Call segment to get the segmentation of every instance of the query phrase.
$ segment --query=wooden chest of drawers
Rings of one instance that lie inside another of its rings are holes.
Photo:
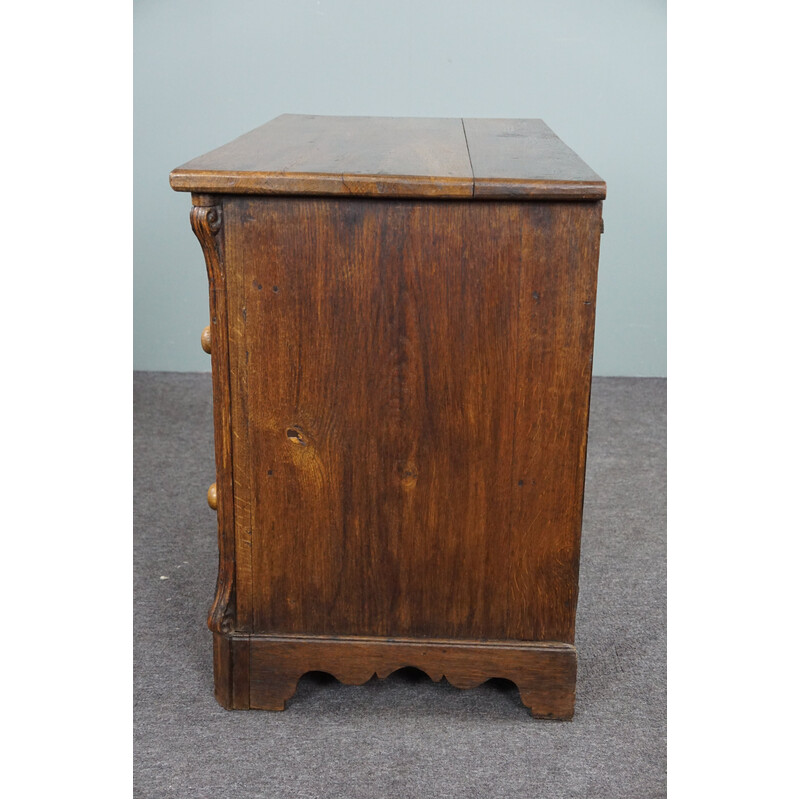
[[[495,676],[513,680],[534,716],[569,718],[573,714],[576,671],[574,639],[598,256],[605,184],[539,120],[356,118],[286,115],[170,173],[172,188],[192,192],[191,224],[205,255],[210,289],[210,323],[202,344],[211,353],[214,393],[216,481],[208,496],[218,515],[219,577],[208,623],[214,638],[215,695],[225,708],[283,709],[299,678],[311,669],[329,672],[345,683],[361,683],[408,665],[467,689]]]

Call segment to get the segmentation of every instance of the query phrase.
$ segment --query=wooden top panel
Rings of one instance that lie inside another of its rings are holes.
[[[603,199],[606,185],[540,120],[493,120],[440,118],[358,117],[284,115],[172,171],[169,184],[177,191],[235,194],[284,194],[461,198],[486,196],[516,198]]]
[[[170,178],[173,189],[209,192],[270,194],[285,193],[309,194],[468,197],[472,195],[472,176],[461,119],[441,119],[283,115],[268,123],[172,172]]]
[[[560,140],[541,119],[464,119],[463,123],[470,154],[474,178],[474,197],[561,197],[577,199],[603,199],[606,194],[606,183],[576,154]]]

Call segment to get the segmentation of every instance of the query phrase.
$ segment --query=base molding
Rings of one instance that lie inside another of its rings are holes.
[[[250,709],[283,710],[287,700],[294,695],[298,681],[307,671],[327,672],[346,685],[363,685],[375,675],[381,679],[404,667],[414,667],[424,672],[435,682],[445,678],[456,688],[472,688],[491,678],[505,678],[517,684],[522,702],[536,718],[571,719],[574,711],[577,656],[573,645],[558,642],[470,641],[368,637],[276,636],[214,633],[214,654],[215,698],[226,709]]]

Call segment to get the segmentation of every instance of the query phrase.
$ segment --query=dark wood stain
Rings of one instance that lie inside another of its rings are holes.
[[[546,199],[550,200],[559,198],[601,200],[605,197],[606,189],[605,182],[568,147],[564,144],[541,119],[518,120],[508,119],[463,119],[465,134],[468,143],[474,180],[474,197]]]
[[[211,347],[214,390],[220,577],[208,624],[215,633],[215,696],[227,708],[282,708],[300,676],[310,670],[328,671],[347,682],[361,682],[409,664],[464,688],[496,676],[514,680],[535,716],[571,717],[575,691],[575,620],[601,210],[596,181],[565,155],[520,173],[533,195],[500,200],[492,192],[511,177],[520,141],[543,139],[539,124],[463,120],[476,179],[489,193],[458,198],[419,196],[254,196],[241,187],[221,194],[195,194],[191,221],[205,252],[211,291]],[[453,152],[413,138],[401,124],[381,157],[391,164],[414,155],[419,169],[450,164],[459,173]],[[255,174],[259,165],[277,163],[302,145],[293,140],[240,164]],[[322,154],[305,141],[308,167],[322,167]],[[452,120],[428,128],[449,138]],[[351,143],[343,123],[330,137]],[[370,158],[380,160],[377,132]],[[209,162],[223,167],[229,150]],[[551,141],[544,154],[560,152]]]
[[[464,689],[474,688],[495,675],[502,675],[516,683],[523,703],[535,717],[569,719],[573,716],[577,662],[574,646],[558,643],[517,643],[405,639],[372,639],[368,637],[276,637],[254,636],[249,639],[249,703],[251,708],[280,711],[294,694],[299,677],[310,671],[326,671],[344,684],[357,685],[365,683],[374,675],[382,679],[404,666],[415,666],[437,682],[444,678],[453,686]],[[233,676],[230,686],[231,697],[241,691]]]
[[[303,115],[282,115],[274,120],[205,155],[191,161],[171,173],[170,182],[175,190],[259,194],[292,193],[338,195],[422,196],[464,197],[472,195],[472,176],[460,119],[391,118],[375,117],[334,117]]]
[[[286,114],[172,171],[169,182],[174,190],[201,193],[339,195],[355,196],[464,198],[473,197],[604,199],[605,183],[540,120],[343,117]]]
[[[235,562],[233,466],[232,460],[231,399],[229,368],[228,306],[224,261],[224,234],[219,199],[213,196],[195,194],[190,215],[191,226],[201,245],[205,258],[209,285],[210,337],[212,370],[216,480],[208,492],[209,505],[214,504],[218,522],[219,567],[216,592],[208,618],[209,629],[218,632],[230,632],[235,624]]]

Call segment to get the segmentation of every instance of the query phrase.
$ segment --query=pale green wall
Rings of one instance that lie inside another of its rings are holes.
[[[608,182],[608,196],[604,208],[606,233],[602,239],[594,366],[597,375],[666,376],[666,3],[653,0],[391,0],[282,0],[278,2],[243,0],[135,0],[134,7],[134,368],[144,370],[204,371],[211,367],[199,344],[199,333],[207,322],[207,285],[201,250],[189,227],[190,196],[169,189],[169,170],[283,113],[410,116],[541,117]]]

